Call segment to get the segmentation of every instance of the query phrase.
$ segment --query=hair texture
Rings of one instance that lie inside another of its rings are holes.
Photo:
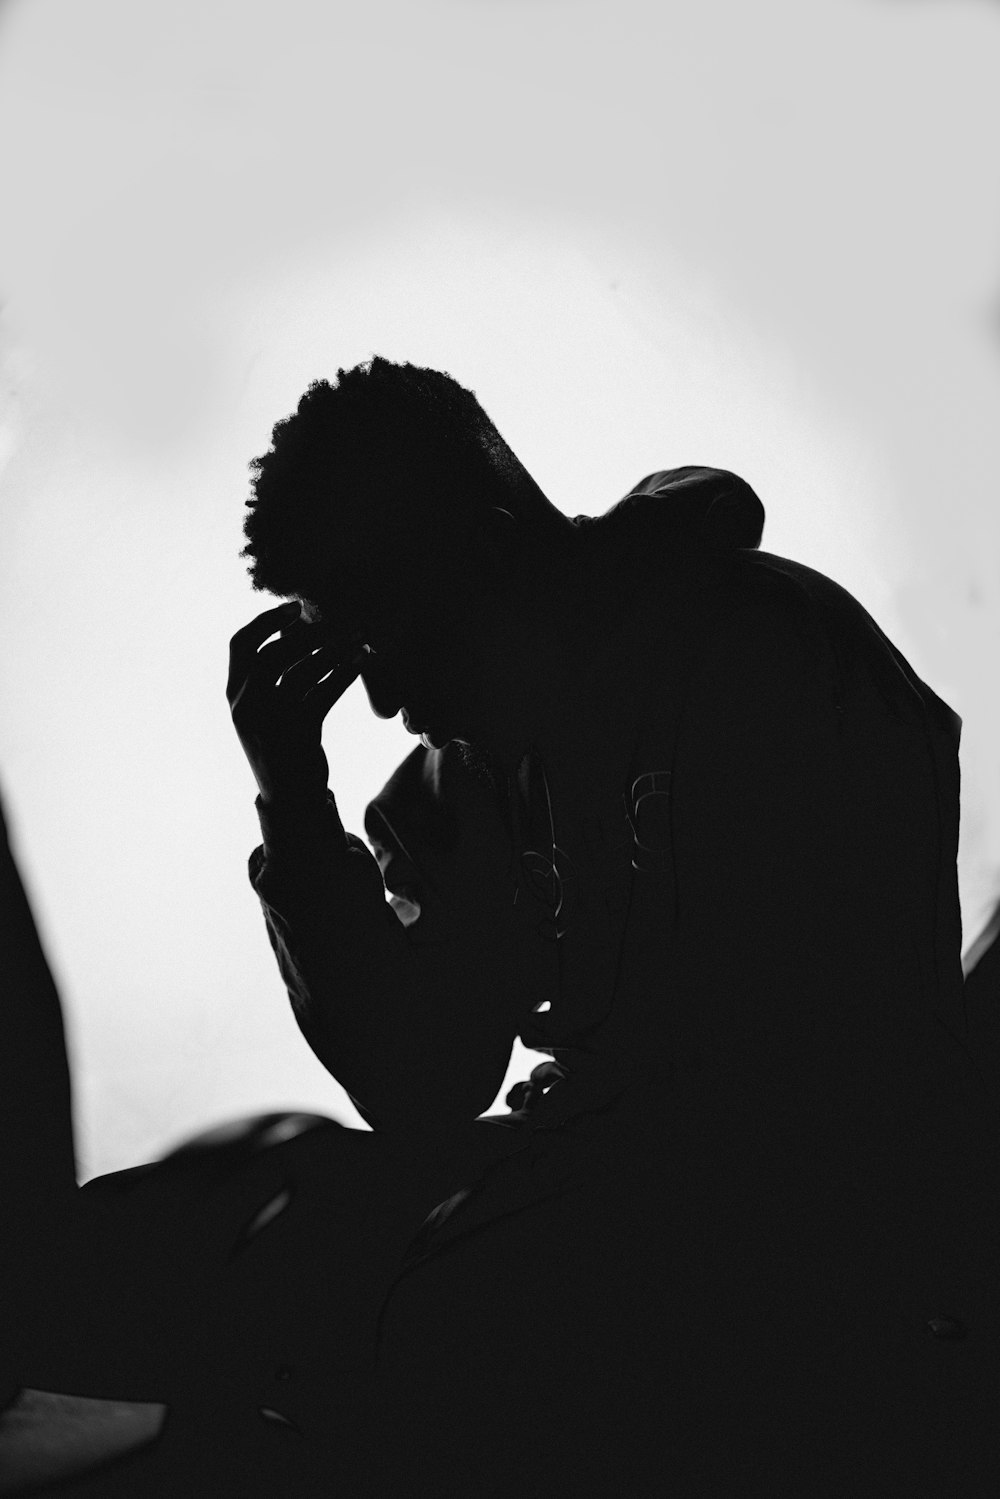
[[[527,520],[532,508],[545,501],[474,395],[447,373],[375,357],[346,371],[338,368],[336,381],[315,380],[300,399],[296,412],[273,426],[271,450],[251,461],[251,492],[243,527],[253,589],[316,599],[334,587],[349,600],[371,587],[390,585],[395,564],[412,567],[412,557],[393,556],[392,538],[399,554],[421,537],[428,553],[464,533],[474,510],[500,504]]]

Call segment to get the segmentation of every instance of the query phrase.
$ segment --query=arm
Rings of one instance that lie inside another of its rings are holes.
[[[372,854],[361,839],[343,832],[332,793],[321,814],[275,816],[259,806],[264,843],[250,858],[250,879],[263,905],[270,940],[300,1029],[319,1060],[342,1083],[367,1121],[382,1129],[474,1119],[491,1105],[503,1080],[517,1028],[542,993],[545,970],[538,937],[515,916],[507,877],[509,846],[496,812],[470,783],[453,752],[417,749],[406,759],[365,815]]]
[[[305,633],[256,649],[282,611],[269,611],[234,638],[229,694],[235,722],[262,790],[257,802],[264,844],[251,855],[249,878],[263,905],[269,938],[298,1024],[318,1060],[341,1082],[364,1117],[379,1130],[473,1119],[491,1105],[502,1082],[519,1022],[536,1001],[537,967],[531,962],[533,937],[516,919],[506,878],[510,852],[498,815],[448,751],[414,750],[370,809],[365,824],[377,856],[342,827],[333,795],[325,788],[326,762],[316,757],[323,715],[357,673],[343,675],[320,692],[316,679],[331,661],[302,655]],[[282,764],[270,750],[277,719],[284,719],[283,744],[293,747]],[[307,723],[300,707],[314,693],[319,693]],[[276,689],[272,678],[295,659]]]

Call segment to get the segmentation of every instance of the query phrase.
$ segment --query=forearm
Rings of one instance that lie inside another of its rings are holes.
[[[324,807],[273,810],[257,806],[266,843],[251,856],[249,876],[264,909],[269,938],[300,1029],[319,1060],[345,1088],[367,1120],[380,1129],[405,1126],[419,1118],[474,1118],[491,1104],[502,1081],[516,1027],[510,1001],[524,992],[524,981],[505,971],[503,961],[490,962],[478,943],[421,943],[411,937],[387,902],[380,866],[363,841],[344,832],[331,794]]]
[[[329,792],[322,802],[268,804],[259,796],[256,805],[264,843],[250,856],[249,877],[262,905],[269,939],[299,1027],[320,1061],[353,1096],[358,1083],[355,1060],[378,1050],[378,1019],[386,998],[378,993],[372,951],[378,952],[380,930],[396,921],[386,904],[381,876],[370,852],[362,846],[354,848],[342,825],[333,796]],[[394,987],[397,996],[406,976],[398,973]]]
[[[251,881],[256,886],[256,875],[266,866],[271,873],[271,881],[314,888],[318,880],[327,879],[341,869],[349,853],[350,841],[341,821],[333,794],[326,789],[322,794],[317,792],[266,799],[258,795],[255,802],[263,842],[251,858]]]

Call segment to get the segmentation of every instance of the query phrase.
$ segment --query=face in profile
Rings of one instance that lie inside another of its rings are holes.
[[[469,723],[472,693],[470,689],[480,675],[481,662],[476,646],[476,630],[469,590],[461,586],[461,579],[439,577],[433,582],[425,570],[423,586],[416,589],[386,586],[368,591],[366,602],[347,610],[334,598],[303,600],[303,617],[345,640],[353,650],[365,642],[370,651],[360,673],[374,714],[386,720],[400,714],[407,730],[437,748],[456,738],[468,739],[475,725]]]
[[[341,593],[304,602],[306,615],[337,631],[357,650],[363,641],[370,649],[360,672],[373,712],[386,720],[400,714],[405,727],[432,748],[456,741],[468,766],[481,779],[491,783],[501,774],[512,771],[523,756],[538,707],[533,677],[538,674],[539,623],[524,592],[524,552],[497,547],[489,529],[461,543],[432,546],[427,538],[411,533],[408,545],[372,562],[368,586],[354,585],[350,601]]]

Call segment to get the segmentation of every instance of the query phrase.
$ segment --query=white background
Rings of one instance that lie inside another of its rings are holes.
[[[245,868],[258,834],[251,781],[223,696],[229,635],[273,600],[252,592],[239,556],[247,464],[310,381],[377,353],[446,369],[472,389],[553,502],[568,514],[601,513],[651,469],[695,462],[737,469],[767,506],[763,548],[823,570],[862,601],[918,672],[964,717],[961,889],[967,949],[1000,892],[1000,711],[997,700],[1000,244],[996,161],[1000,8],[990,0],[447,0],[400,3],[233,0],[15,0],[0,9],[0,288],[2,307],[0,784],[22,866],[64,999],[73,1062],[81,1178],[145,1160],[189,1132],[242,1112],[302,1106],[361,1123],[297,1034]],[[361,833],[364,806],[412,744],[399,723],[375,720],[358,683],[331,714],[324,739],[344,824]],[[517,1048],[510,1076],[525,1076],[531,1058]]]

